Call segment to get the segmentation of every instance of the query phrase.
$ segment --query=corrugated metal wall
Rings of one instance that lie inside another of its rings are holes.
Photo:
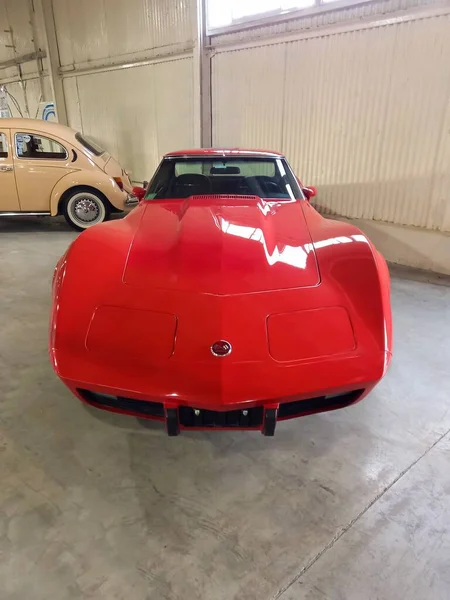
[[[59,0],[53,3],[61,64],[64,72],[64,85],[69,123],[72,127],[82,130],[95,138],[131,172],[135,182],[150,178],[162,154],[174,148],[194,145],[192,48],[193,44],[192,2],[185,0],[102,0],[82,0],[75,3],[71,0]],[[121,68],[131,63],[153,58],[166,54],[164,61],[130,68]],[[95,71],[74,76],[77,71],[86,69]],[[185,57],[174,60],[171,54],[183,53]],[[101,70],[113,66],[114,70]]]
[[[59,54],[63,75],[69,125],[94,137],[129,170],[136,182],[149,178],[164,152],[176,148],[194,145],[193,68],[192,50],[194,45],[193,0],[76,0],[53,0],[53,6]],[[33,4],[28,0],[0,0],[0,62],[35,51],[31,14]],[[0,82],[6,80],[9,93],[14,95],[24,116],[36,117],[39,101],[52,99],[48,77],[38,78],[36,60],[22,65],[22,81],[16,66],[0,70]],[[35,9],[35,36],[39,47],[45,50],[45,34],[40,0],[33,0]],[[18,117],[19,113],[11,102],[11,114]],[[15,47],[11,49],[11,33],[11,29]],[[129,67],[144,61],[146,65]]]
[[[213,87],[213,140],[216,145],[239,145],[278,149],[285,152],[304,181],[319,186],[318,202],[325,213],[446,231],[450,229],[450,34],[448,4],[430,0],[376,0],[372,2],[213,37],[212,69]],[[193,44],[194,0],[78,0],[53,1],[69,123],[96,138],[132,172],[134,180],[148,179],[161,154],[170,149],[195,144]],[[0,62],[28,53],[45,46],[40,0],[0,0]],[[29,115],[34,117],[40,99],[50,99],[49,78],[38,79],[36,60],[22,66],[23,82],[7,83],[23,110],[27,104]],[[0,81],[19,78],[17,67],[0,70]],[[122,68],[131,63],[158,58],[158,62],[130,68]],[[231,43],[255,46],[232,50],[224,46]],[[438,16],[424,15],[422,10],[434,11]],[[35,28],[30,25],[33,5]],[[11,29],[15,48],[11,46]]]
[[[40,11],[40,0],[34,0],[34,7],[38,9],[33,11],[33,4],[28,0],[0,0],[0,65],[4,62],[45,49],[44,37],[44,28]],[[42,77],[42,83],[39,77],[39,66],[36,60],[23,63],[20,67],[12,66],[5,68],[0,68],[0,82],[7,82],[9,91],[17,101],[23,116],[34,118],[37,113],[39,102],[51,99],[51,92],[48,77]],[[12,116],[19,116],[20,114],[14,103],[10,100],[9,104]],[[32,20],[36,24],[33,31]],[[45,70],[45,59],[42,66]]]
[[[16,106],[11,100],[8,102],[10,110],[11,116],[16,117],[22,116],[27,117],[26,109],[28,108],[29,118],[38,118],[39,102],[46,98],[50,99],[52,96],[49,79],[46,75],[42,80],[44,92],[41,89],[41,81],[37,78],[28,79],[22,83],[18,82],[7,84],[7,91],[12,94],[18,103],[22,114],[20,114]]]
[[[31,12],[32,8],[29,0],[0,0],[0,63],[35,51],[33,31],[31,25]],[[43,48],[44,44],[44,34],[41,19],[37,19],[36,38],[37,45]],[[11,67],[7,69],[0,69],[0,79],[17,76],[17,71],[16,67]],[[22,67],[24,74],[37,71],[36,62],[26,63]]]
[[[85,131],[98,140],[132,173],[132,180],[139,181],[150,178],[162,154],[174,149],[192,146],[194,137],[193,108],[192,57],[144,66],[65,78],[64,83],[69,122],[75,128]]]
[[[213,36],[212,43],[215,47],[225,44],[263,39],[271,36],[298,33],[312,32],[332,26],[337,26],[360,21],[384,18],[389,18],[393,14],[403,11],[413,11],[424,7],[442,4],[437,0],[372,0],[374,1],[359,3],[355,1],[353,5],[336,7],[332,2],[328,5],[328,10],[295,18],[291,16],[287,18],[283,16],[280,21],[260,26],[253,26],[236,31]]]
[[[216,145],[262,146],[285,152],[302,180],[319,188],[318,202],[325,213],[449,231],[450,227],[450,32],[450,16],[443,15],[380,26],[304,39],[231,51],[222,50],[213,57],[213,140]]]
[[[53,2],[61,65],[83,65],[103,59],[128,56],[154,48],[168,47],[192,41],[194,31],[191,17],[193,13],[191,1],[185,0],[103,0],[58,0]]]

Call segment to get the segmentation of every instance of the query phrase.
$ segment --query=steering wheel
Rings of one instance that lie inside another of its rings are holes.
[[[254,176],[246,178],[249,186],[251,189],[258,188],[263,191],[266,196],[270,197],[271,193],[280,195],[282,191],[278,183],[269,176],[261,175],[259,176]]]
[[[280,186],[274,181],[269,178],[263,182],[263,187],[265,188],[268,193],[272,192],[276,194],[280,194],[281,192]]]

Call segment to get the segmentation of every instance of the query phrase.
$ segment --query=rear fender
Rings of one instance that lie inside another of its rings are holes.
[[[73,172],[68,174],[58,181],[52,191],[50,210],[52,216],[56,216],[59,211],[59,204],[64,194],[72,188],[80,186],[87,186],[99,191],[107,198],[114,208],[120,210],[124,210],[127,196],[126,192],[122,191],[111,177],[99,170],[96,169],[91,171],[84,170]]]

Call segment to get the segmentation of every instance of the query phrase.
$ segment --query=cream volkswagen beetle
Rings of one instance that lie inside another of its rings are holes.
[[[81,230],[106,220],[112,212],[119,212],[138,202],[132,193],[132,185],[128,175],[114,159],[91,139],[63,125],[39,120],[19,118],[2,118],[0,122],[0,216],[13,215],[63,215],[72,227]]]

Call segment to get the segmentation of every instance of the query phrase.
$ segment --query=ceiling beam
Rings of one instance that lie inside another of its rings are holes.
[[[211,90],[211,55],[207,48],[210,42],[206,32],[206,0],[195,0],[192,7],[195,11],[193,22],[194,22],[193,76],[194,86],[194,145],[204,147],[211,147],[212,143],[212,113]]]
[[[4,61],[0,62],[0,69],[3,69],[15,66],[18,66],[22,64],[36,60],[36,61],[40,59],[46,58],[47,55],[45,51],[35,51],[37,52],[30,53],[20,56]]]

